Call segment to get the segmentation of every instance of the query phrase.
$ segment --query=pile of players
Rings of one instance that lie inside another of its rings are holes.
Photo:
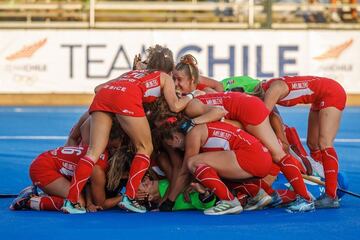
[[[252,210],[286,205],[289,211],[311,211],[317,208],[336,208],[340,206],[337,192],[338,158],[333,144],[346,101],[345,91],[337,81],[328,78],[312,76],[286,76],[261,82],[246,76],[229,78],[219,82],[200,75],[195,57],[187,53],[175,66],[172,52],[168,48],[158,45],[149,48],[142,60],[140,55],[135,57],[133,70],[96,87],[94,99],[88,110],[73,127],[66,145],[43,153],[34,160],[30,167],[30,176],[34,185],[25,188],[13,202],[10,209],[58,210],[67,213],[83,213],[112,208],[117,206],[128,211],[143,213],[150,209],[165,211],[188,209],[201,209],[208,215],[236,214],[244,210]],[[326,192],[316,199],[307,191],[302,174],[312,174],[313,170],[294,128],[286,127],[276,109],[276,104],[289,107],[298,104],[311,104],[308,123],[307,143],[311,156],[323,169]],[[293,189],[274,190],[271,186],[281,170]]]

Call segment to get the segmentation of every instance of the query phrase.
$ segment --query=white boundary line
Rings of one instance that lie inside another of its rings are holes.
[[[334,140],[334,142],[343,143],[360,143],[360,139],[352,139],[342,138],[338,138]],[[301,138],[301,140],[302,142],[306,142],[306,138]]]
[[[0,140],[66,140],[67,138],[67,136],[0,136]]]

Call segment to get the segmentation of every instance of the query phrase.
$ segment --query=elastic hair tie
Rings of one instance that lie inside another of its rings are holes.
[[[171,123],[171,124],[176,122],[177,120],[177,118],[175,117],[170,117],[166,119],[166,122]]]

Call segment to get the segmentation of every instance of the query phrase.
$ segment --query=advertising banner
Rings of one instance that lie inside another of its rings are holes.
[[[155,44],[165,45],[172,50],[176,62],[186,53],[191,53],[197,58],[199,68],[202,74],[220,80],[230,76],[247,75],[260,79],[267,79],[287,75],[315,75],[333,78],[342,84],[348,93],[360,93],[360,32],[356,31],[274,30],[0,30],[0,93],[92,93],[95,86],[106,81],[114,78],[131,69],[133,58],[137,53],[144,53],[146,48]]]

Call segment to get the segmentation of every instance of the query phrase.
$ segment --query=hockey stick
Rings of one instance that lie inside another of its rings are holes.
[[[318,179],[311,176],[306,175],[302,174],[303,178],[309,181],[320,185],[325,186],[325,182],[322,181]],[[351,195],[355,197],[360,198],[360,194],[355,193],[341,188],[338,188],[338,190],[344,193]]]
[[[18,194],[0,194],[0,198],[14,198],[18,196]]]

